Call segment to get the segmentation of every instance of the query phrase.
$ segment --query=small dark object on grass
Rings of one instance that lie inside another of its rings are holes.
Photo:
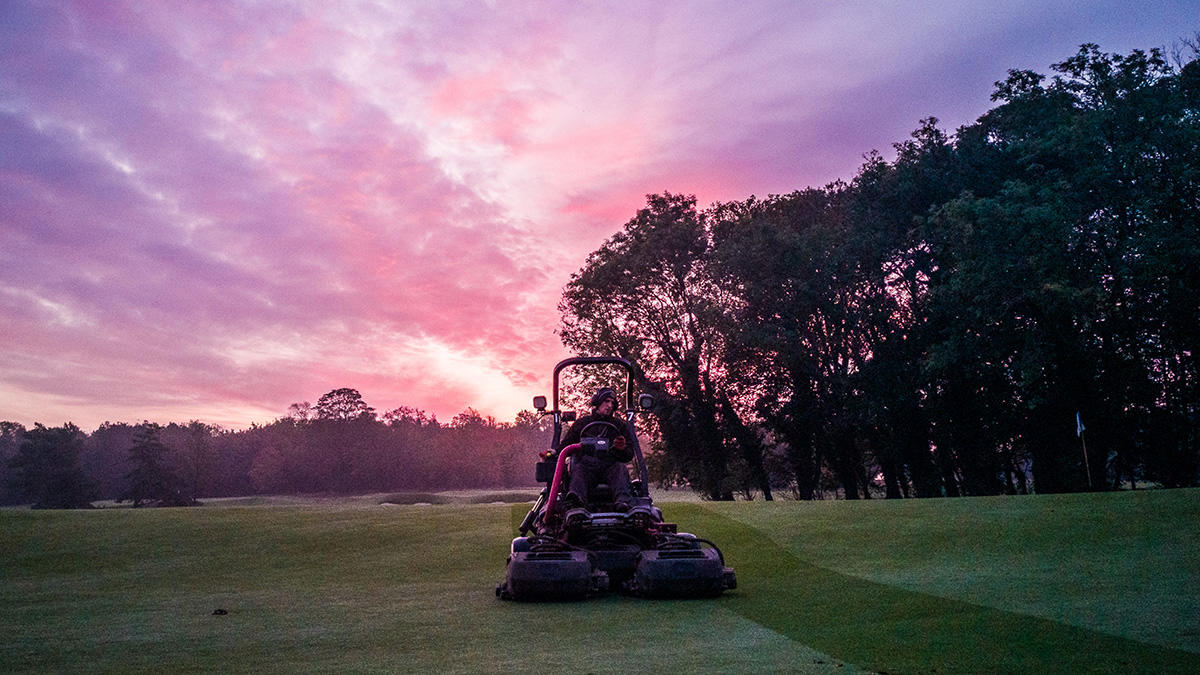
[[[213,615],[217,615],[221,616],[229,614],[228,613],[228,611],[222,608],[218,608],[212,612]]]

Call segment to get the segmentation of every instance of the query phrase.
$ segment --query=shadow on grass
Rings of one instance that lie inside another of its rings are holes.
[[[739,587],[722,607],[817,650],[865,668],[883,672],[1200,672],[1200,654],[1160,647],[1052,621],[902,589],[838,573],[804,562],[761,532],[694,504],[671,504],[671,519],[720,545],[728,563],[738,571]]]

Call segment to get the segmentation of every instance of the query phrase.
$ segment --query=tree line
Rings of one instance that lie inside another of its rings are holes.
[[[1190,41],[1191,60],[1154,50],[1109,55],[1090,43],[1045,75],[1015,70],[994,89],[995,108],[949,135],[930,117],[886,160],[872,152],[852,181],[698,209],[691,195],[654,194],[623,228],[590,255],[563,292],[561,338],[578,354],[618,354],[638,365],[637,385],[656,395],[653,471],[660,482],[685,482],[713,500],[789,489],[796,497],[926,497],[1110,489],[1150,482],[1174,488],[1200,482],[1198,335],[1200,317],[1200,62]]]
[[[445,424],[415,408],[399,407],[378,416],[355,389],[340,388],[323,395],[315,406],[305,402],[291,405],[288,415],[271,423],[233,432],[200,422],[157,424],[104,423],[89,435],[73,424],[50,428],[37,424],[31,430],[12,422],[0,422],[0,504],[31,504],[39,508],[84,508],[99,500],[117,500],[137,506],[177,506],[194,504],[198,498],[270,494],[361,494],[374,492],[535,486],[533,466],[537,451],[549,446],[550,437],[545,418],[526,410],[511,423],[500,423],[469,408]]]

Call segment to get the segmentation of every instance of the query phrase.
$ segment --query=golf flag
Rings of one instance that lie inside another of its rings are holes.
[[[1076,427],[1077,437],[1081,437],[1082,434],[1086,427],[1083,425],[1079,411],[1077,411],[1076,416]]]

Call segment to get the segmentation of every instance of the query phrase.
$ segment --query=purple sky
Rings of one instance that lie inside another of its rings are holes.
[[[694,193],[702,203],[784,192],[854,176],[865,152],[889,149],[931,114],[950,131],[987,111],[992,87],[1011,68],[1048,69],[1090,41],[1111,52],[1170,45],[1200,29],[1200,0],[1185,2],[548,2],[6,2],[0,3],[0,420],[46,424],[201,420],[236,428],[282,416],[289,404],[353,386],[380,412],[407,404],[448,419],[470,405],[505,422],[547,389],[551,366],[566,354],[555,336],[560,290],[585,257],[635,213],[646,193]]]

